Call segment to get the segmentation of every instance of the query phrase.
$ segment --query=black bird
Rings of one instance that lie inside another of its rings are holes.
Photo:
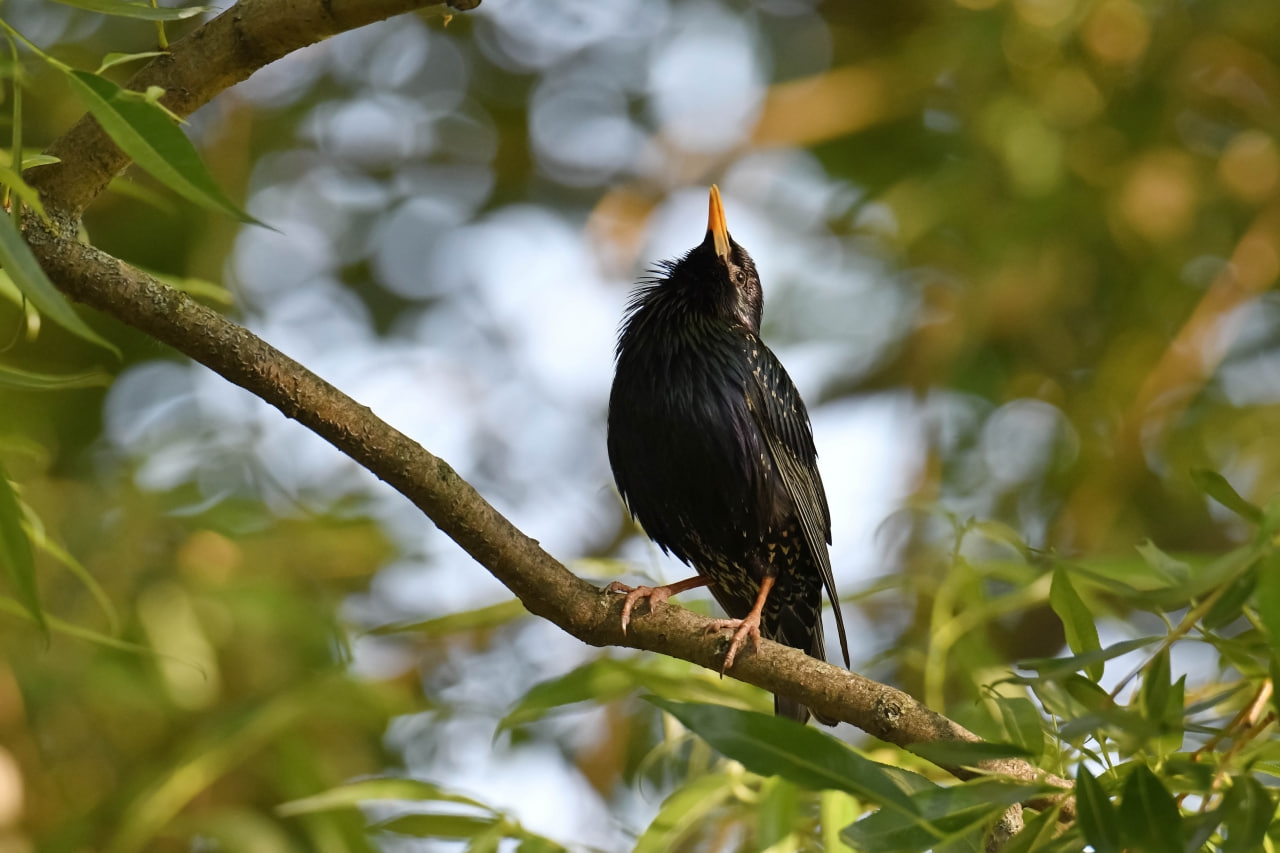
[[[611,584],[610,590],[627,593],[621,622],[625,632],[635,602],[647,597],[651,608],[677,593],[706,584],[731,619],[718,620],[714,627],[735,629],[722,671],[727,670],[748,638],[757,646],[761,635],[826,659],[821,616],[823,587],[833,604],[846,668],[850,658],[829,559],[830,516],[806,407],[781,363],[759,337],[763,293],[753,260],[728,234],[719,190],[712,186],[706,239],[678,261],[665,261],[633,292],[621,328],[608,416],[608,451],[617,486],[632,515],[662,549],[693,567],[699,576],[657,588]],[[805,723],[810,711],[793,700],[775,695],[775,712]]]

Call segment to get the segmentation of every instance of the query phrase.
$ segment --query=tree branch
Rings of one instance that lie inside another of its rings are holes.
[[[98,309],[189,356],[298,421],[402,493],[521,600],[528,610],[591,645],[628,647],[662,653],[718,670],[727,639],[706,631],[708,620],[680,607],[667,606],[637,615],[624,636],[620,623],[621,600],[580,579],[504,518],[447,464],[310,371],[238,325],[114,257],[76,241],[66,227],[128,161],[91,119],[83,119],[48,149],[63,161],[28,173],[63,228],[50,228],[33,216],[24,220],[27,239],[50,279],[70,297]],[[172,54],[148,65],[131,82],[130,87],[163,86],[168,108],[183,116],[266,63],[330,35],[426,4],[408,0],[246,0],[173,45]],[[766,640],[756,653],[742,656],[730,671],[735,678],[796,699],[823,715],[847,722],[902,748],[924,743],[981,741],[977,736],[898,690]],[[985,761],[982,770],[1071,788],[1070,783],[1017,760]],[[1056,797],[1067,820],[1074,815],[1074,800],[1066,793]],[[963,767],[944,768],[961,779],[976,775]],[[455,0],[455,7],[476,5],[468,0]]]

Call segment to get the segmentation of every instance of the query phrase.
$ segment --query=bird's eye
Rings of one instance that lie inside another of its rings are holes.
[[[746,280],[745,272],[738,270],[733,273],[733,278],[736,284],[741,285],[745,284]]]

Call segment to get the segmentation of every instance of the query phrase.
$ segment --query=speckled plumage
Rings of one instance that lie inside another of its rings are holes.
[[[677,262],[666,262],[633,293],[618,342],[616,373],[610,399],[608,449],[617,486],[631,512],[658,545],[697,570],[730,618],[746,619],[766,577],[776,578],[760,613],[760,634],[825,659],[821,612],[824,586],[834,605],[846,667],[850,660],[828,556],[831,524],[807,411],[785,368],[758,337],[763,299],[753,260],[727,235],[717,190],[712,189],[711,221],[705,241]],[[809,711],[791,700],[777,698],[776,711],[804,722]]]

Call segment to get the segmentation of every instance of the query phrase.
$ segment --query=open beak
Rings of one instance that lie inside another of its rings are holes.
[[[720,194],[717,185],[712,185],[710,192],[709,209],[708,232],[712,235],[717,255],[728,265],[731,258],[731,245]]]

